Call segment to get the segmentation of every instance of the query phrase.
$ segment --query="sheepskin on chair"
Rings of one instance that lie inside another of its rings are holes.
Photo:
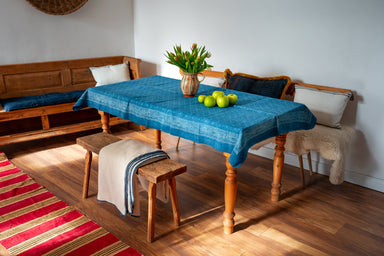
[[[317,124],[313,129],[296,131],[288,133],[285,147],[288,152],[292,152],[298,155],[306,154],[312,150],[320,153],[321,157],[328,160],[334,160],[334,161],[330,170],[330,174],[329,179],[332,184],[341,184],[344,180],[345,166],[346,156],[349,150],[354,133],[354,129],[348,126],[343,126],[339,129],[325,126]]]
[[[354,129],[343,125],[340,129],[336,128],[333,128],[317,124],[312,130],[301,130],[288,133],[285,145],[285,151],[294,153],[298,155],[306,154],[311,151],[319,152],[321,156],[325,159],[334,161],[331,167],[329,179],[331,183],[336,185],[340,184],[344,181],[345,165],[346,156],[349,150],[354,133]],[[270,138],[253,146],[252,149],[256,150],[269,143],[274,141],[274,138]]]

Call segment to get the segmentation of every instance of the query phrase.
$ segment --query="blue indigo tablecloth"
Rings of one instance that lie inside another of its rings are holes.
[[[283,134],[291,131],[312,129],[316,122],[315,116],[302,104],[247,93],[209,86],[202,84],[195,98],[184,98],[180,88],[180,80],[159,76],[152,76],[139,79],[113,84],[89,88],[82,95],[74,106],[73,110],[79,110],[86,107],[91,107],[111,114],[147,127],[157,129],[167,133],[197,142],[209,145],[219,151],[230,153],[229,162],[235,169],[245,161],[249,148],[255,144],[268,138]],[[239,97],[236,105],[225,108],[208,108],[196,100],[199,94],[211,95],[214,90],[223,90],[225,94],[234,93]]]

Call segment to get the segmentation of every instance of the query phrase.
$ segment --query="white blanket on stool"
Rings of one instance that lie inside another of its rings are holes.
[[[98,194],[97,199],[100,201],[105,201],[115,205],[123,216],[127,214],[138,216],[140,215],[140,203],[138,200],[138,183],[141,183],[136,172],[138,167],[169,157],[165,152],[142,143],[134,140],[125,139],[111,144],[101,149],[99,156],[98,185]],[[169,190],[166,182],[158,183],[157,190],[157,198],[163,201],[168,201],[169,195]],[[143,188],[147,190],[148,183],[143,183]],[[140,180],[146,181],[144,178]]]

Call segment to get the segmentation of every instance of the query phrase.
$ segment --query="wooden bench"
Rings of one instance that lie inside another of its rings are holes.
[[[111,57],[104,57],[33,63],[4,65],[0,65],[0,99],[6,99],[26,96],[41,95],[49,93],[61,93],[82,90],[95,86],[96,83],[89,69],[91,67],[119,64],[129,61],[129,66],[131,79],[137,79],[141,77],[140,64],[141,60],[135,58],[124,56],[115,56]],[[79,111],[73,112],[72,109],[74,102],[60,104],[7,111],[3,110],[0,103],[0,145],[4,145],[12,143],[44,138],[98,128],[101,128],[100,118],[97,113],[97,110],[89,108]],[[111,125],[128,122],[116,117],[111,118]]]
[[[173,210],[174,222],[176,226],[180,226],[180,218],[176,190],[176,183],[175,176],[186,172],[186,165],[177,162],[170,159],[163,159],[138,168],[138,174],[140,175],[149,181],[148,194],[148,224],[147,241],[152,242],[154,238],[155,210],[156,196],[156,184],[163,181],[168,180]],[[106,133],[99,133],[91,135],[77,138],[77,144],[87,150],[85,158],[85,171],[83,185],[83,198],[87,198],[88,192],[90,173],[92,158],[92,153],[98,154],[102,148],[110,144],[121,140],[121,139],[113,135]]]

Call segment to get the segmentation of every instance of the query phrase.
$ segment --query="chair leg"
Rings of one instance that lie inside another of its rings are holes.
[[[178,151],[179,144],[180,142],[180,137],[178,137],[176,145],[176,150]]]
[[[313,182],[312,181],[313,170],[312,167],[311,154],[309,151],[307,154],[309,169],[310,175],[309,179],[309,183]]]
[[[92,151],[87,151],[85,157],[85,165],[84,174],[83,187],[83,191],[82,195],[83,199],[87,198],[88,196],[89,181],[90,177],[90,173],[92,158]]]
[[[180,137],[178,137],[176,145],[176,150],[177,152],[179,148],[180,138]],[[194,146],[196,143],[197,142],[193,142]]]
[[[305,188],[305,178],[304,173],[303,162],[302,155],[298,155],[300,168],[301,178],[302,183],[302,187]]]
[[[310,176],[314,175],[313,174],[312,163],[311,158],[311,154],[309,151],[307,154],[309,168]]]
[[[173,177],[167,180],[169,185],[171,198],[173,211],[174,222],[176,226],[179,226],[180,224],[180,219],[178,203],[176,191],[176,182],[175,177]]]
[[[148,242],[152,242],[154,238],[155,218],[155,214],[156,194],[156,184],[151,182],[149,183],[148,192],[148,221],[147,240]]]

